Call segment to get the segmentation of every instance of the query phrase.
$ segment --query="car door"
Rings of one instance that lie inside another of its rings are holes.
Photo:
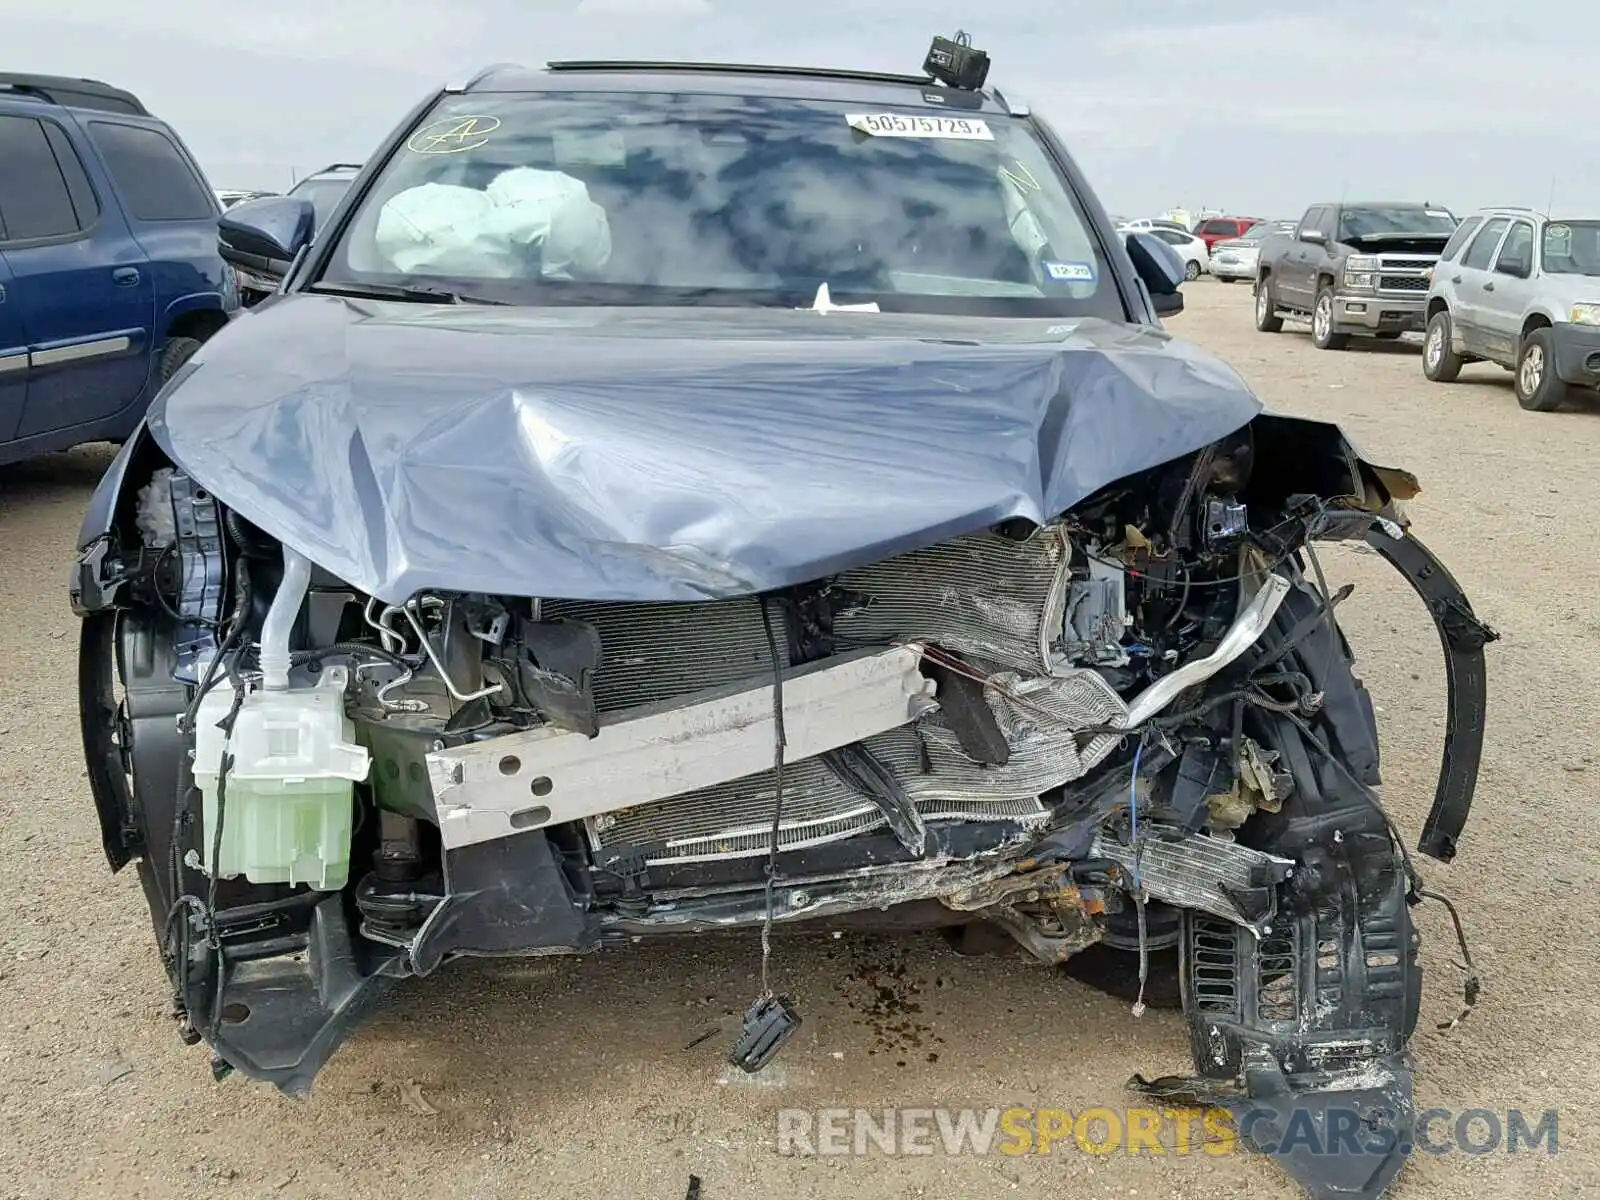
[[[97,195],[66,128],[52,118],[0,114],[0,217],[6,237],[0,244],[12,277],[9,289],[28,326],[29,364],[26,400],[13,436],[23,438],[85,424],[113,415],[139,400],[149,379],[155,291],[141,248],[133,241],[111,195]]]
[[[1451,319],[1459,331],[1465,352],[1482,357],[1490,357],[1487,340],[1482,329],[1483,303],[1486,296],[1483,285],[1488,281],[1499,246],[1510,222],[1508,218],[1499,217],[1487,220],[1469,244],[1458,265],[1450,270],[1449,278],[1458,299]]]
[[[1297,227],[1279,269],[1278,301],[1308,311],[1311,306],[1315,264],[1320,258],[1322,247],[1304,240],[1303,236],[1306,231],[1320,228],[1326,208],[1319,206],[1308,210]]]
[[[21,420],[26,392],[29,361],[26,328],[22,320],[20,302],[16,299],[11,276],[4,255],[0,252],[0,446],[11,440]]]
[[[1484,346],[1490,355],[1499,361],[1515,360],[1523,316],[1533,298],[1532,272],[1534,247],[1534,228],[1529,220],[1513,220],[1510,225],[1496,255],[1492,269],[1482,280],[1477,323]]]

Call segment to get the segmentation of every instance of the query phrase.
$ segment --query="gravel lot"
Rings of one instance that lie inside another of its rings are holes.
[[[805,1159],[776,1154],[774,1111],[782,1106],[1007,1105],[1071,1108],[1125,1104],[1127,1077],[1185,1071],[1189,1054],[1179,1014],[1154,1009],[1135,1020],[1125,1003],[1015,957],[959,958],[937,938],[778,942],[775,978],[799,1000],[806,1026],[765,1076],[730,1081],[721,1060],[755,984],[753,945],[701,942],[570,961],[456,967],[405,989],[335,1057],[303,1104],[236,1079],[213,1083],[203,1049],[181,1047],[167,1013],[168,992],[134,874],[108,875],[80,762],[75,703],[76,622],[65,603],[65,575],[82,507],[110,454],[100,446],[0,471],[0,823],[0,1181],[0,1197],[590,1197],[680,1200],[692,1172],[704,1178],[704,1200],[768,1196],[881,1198],[1040,1195],[1293,1198],[1300,1193],[1268,1164],[1239,1157],[1090,1157],[1067,1145],[1048,1157]],[[1248,288],[1200,281],[1171,328],[1227,357],[1274,407],[1344,422],[1372,457],[1416,471],[1426,490],[1410,505],[1417,531],[1446,561],[1503,640],[1490,648],[1491,725],[1474,818],[1455,866],[1423,865],[1431,885],[1459,899],[1486,985],[1480,1009],[1459,1029],[1437,1032],[1460,1005],[1456,951],[1440,909],[1421,910],[1428,981],[1416,1050],[1420,1105],[1560,1111],[1559,1152],[1418,1158],[1403,1173],[1395,1197],[1571,1196],[1600,1191],[1600,1140],[1587,1126],[1600,1057],[1595,928],[1600,921],[1600,724],[1592,707],[1600,671],[1598,403],[1544,416],[1519,410],[1505,371],[1478,365],[1451,388],[1424,382],[1414,345],[1318,353],[1294,326],[1274,337],[1253,331]],[[1325,555],[1332,579],[1358,588],[1341,613],[1381,710],[1387,802],[1413,841],[1431,795],[1443,722],[1443,674],[1432,624],[1404,583],[1369,552]]]

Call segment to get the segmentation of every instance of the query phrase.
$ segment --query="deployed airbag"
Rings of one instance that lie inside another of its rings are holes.
[[[406,189],[383,204],[374,241],[392,268],[401,273],[511,277],[527,273],[525,248],[537,248],[540,275],[568,279],[573,271],[593,273],[608,262],[612,246],[605,212],[591,200],[583,182],[561,172],[518,167],[501,173],[484,189],[432,182]]]

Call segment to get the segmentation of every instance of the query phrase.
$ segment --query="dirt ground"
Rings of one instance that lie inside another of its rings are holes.
[[[109,452],[98,446],[0,472],[0,892],[0,1197],[484,1198],[542,1196],[680,1200],[695,1173],[705,1198],[1096,1196],[1293,1198],[1300,1193],[1268,1163],[1243,1157],[1087,1155],[1068,1144],[1048,1156],[805,1158],[776,1153],[778,1107],[1126,1105],[1128,1076],[1185,1071],[1189,1052],[1179,1014],[1153,1009],[1135,1019],[1127,1004],[1016,957],[960,958],[938,937],[778,942],[774,974],[805,1014],[803,1029],[765,1076],[729,1079],[722,1058],[755,985],[756,950],[745,942],[655,946],[580,960],[457,966],[405,987],[334,1058],[305,1103],[235,1078],[213,1083],[204,1049],[181,1046],[168,1015],[169,995],[133,872],[107,873],[80,760],[75,701],[75,621],[66,604],[66,573],[81,510]],[[1443,557],[1504,640],[1490,647],[1491,725],[1474,815],[1455,866],[1422,863],[1431,886],[1458,898],[1486,984],[1479,1010],[1451,1033],[1436,1030],[1460,1005],[1456,949],[1440,909],[1421,910],[1427,986],[1416,1054],[1419,1106],[1560,1111],[1558,1152],[1417,1157],[1391,1193],[1403,1199],[1600,1194],[1600,1138],[1588,1127],[1599,1066],[1600,737],[1593,703],[1600,670],[1600,489],[1595,480],[1600,403],[1545,416],[1520,411],[1503,370],[1471,366],[1455,387],[1424,382],[1413,344],[1318,353],[1303,331],[1254,332],[1248,288],[1200,281],[1171,328],[1227,357],[1274,407],[1344,422],[1372,458],[1416,471],[1426,490],[1411,506],[1417,533]],[[1381,710],[1387,802],[1413,842],[1432,794],[1443,722],[1443,681],[1436,635],[1419,602],[1376,556],[1347,550],[1325,556],[1332,582],[1358,585],[1341,614]]]

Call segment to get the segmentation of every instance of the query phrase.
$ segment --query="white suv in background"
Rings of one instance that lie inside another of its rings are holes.
[[[1489,360],[1513,372],[1518,403],[1527,410],[1545,412],[1556,408],[1576,389],[1600,389],[1600,218],[1554,221],[1532,209],[1501,207],[1481,210],[1464,219],[1435,266],[1427,300],[1423,369],[1428,380],[1451,383],[1466,363]]]

